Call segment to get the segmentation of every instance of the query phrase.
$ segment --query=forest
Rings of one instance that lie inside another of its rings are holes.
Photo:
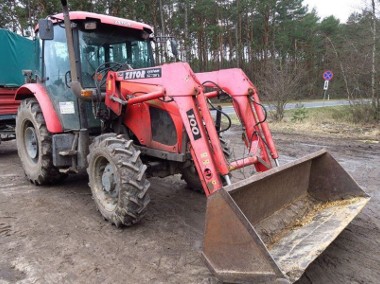
[[[380,5],[380,0],[368,0],[362,4],[362,10],[351,15],[345,24],[334,17],[320,18],[315,10],[309,10],[302,0],[149,0],[108,0],[88,1],[70,0],[70,10],[79,10],[107,14],[146,23],[154,27],[156,36],[173,36],[178,42],[179,60],[189,62],[195,71],[209,71],[225,68],[242,68],[258,88],[264,100],[275,101],[280,110],[288,100],[307,99],[321,99],[323,95],[323,82],[322,73],[326,70],[333,70],[334,76],[329,88],[329,98],[346,98],[353,102],[359,99],[366,99],[360,115],[363,121],[375,121],[380,119],[380,91],[379,78],[380,61],[379,34],[377,10]],[[61,12],[60,0],[0,0],[0,28],[8,29],[25,36],[33,36],[33,29],[39,19]],[[156,57],[159,63],[171,60],[164,51]],[[280,111],[278,119],[283,118]]]

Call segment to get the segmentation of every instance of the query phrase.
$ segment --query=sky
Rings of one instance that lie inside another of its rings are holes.
[[[361,7],[365,7],[365,1],[361,0],[304,0],[303,3],[308,5],[310,12],[314,8],[316,9],[318,16],[322,19],[329,16],[333,15],[337,18],[342,22],[346,22],[351,13],[357,11],[361,11]]]

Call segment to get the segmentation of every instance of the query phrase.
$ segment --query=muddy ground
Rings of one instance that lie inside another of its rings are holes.
[[[96,210],[85,175],[72,176],[59,186],[49,187],[37,187],[28,183],[24,177],[17,154],[15,142],[11,141],[0,144],[0,284],[7,283],[218,283],[206,267],[200,256],[205,207],[205,197],[201,194],[187,190],[184,182],[177,177],[162,179],[151,179],[151,202],[146,218],[139,225],[126,229],[118,229],[103,220]],[[373,141],[356,141],[340,138],[321,138],[280,133],[273,134],[280,153],[282,163],[295,159],[324,147],[333,155],[372,197],[367,206],[333,243],[306,271],[298,283],[380,283],[380,144]],[[239,136],[234,133],[228,133],[232,140]]]

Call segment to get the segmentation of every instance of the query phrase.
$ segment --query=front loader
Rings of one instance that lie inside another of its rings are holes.
[[[188,64],[180,62],[155,66],[151,45],[153,30],[149,26],[124,19],[84,12],[68,12],[67,1],[62,1],[64,13],[40,22],[39,32],[43,47],[41,77],[19,89],[15,97],[22,100],[16,123],[18,150],[26,176],[35,184],[57,183],[68,174],[87,169],[92,195],[102,216],[117,226],[129,226],[140,221],[147,209],[149,201],[149,177],[163,177],[180,173],[189,184],[201,187],[207,199],[206,217],[202,255],[211,271],[222,281],[263,283],[296,281],[312,261],[317,258],[362,209],[370,199],[329,153],[320,151],[285,165],[279,165],[277,152],[266,119],[266,113],[254,85],[240,69],[230,69],[204,73],[194,73]],[[210,99],[221,95],[229,96],[242,127],[242,139],[247,149],[244,156],[234,160],[226,156],[227,150],[221,136],[220,121],[215,122],[210,111]],[[232,171],[251,166],[257,173],[239,182],[232,182],[230,175]]]

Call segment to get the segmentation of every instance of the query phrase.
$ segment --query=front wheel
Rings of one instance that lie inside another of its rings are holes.
[[[22,166],[27,177],[31,182],[37,185],[53,184],[62,181],[67,175],[59,172],[58,168],[53,165],[52,156],[52,139],[51,135],[48,131],[46,125],[40,106],[36,99],[27,99],[22,101],[19,107],[16,120],[16,140],[18,151]]]
[[[88,166],[89,184],[97,207],[103,217],[118,227],[121,225],[130,226],[140,221],[144,215],[150,199],[147,191],[150,185],[145,175],[146,167],[142,162],[140,158],[140,151],[137,151],[133,146],[132,140],[127,140],[120,136],[105,134],[96,138],[90,147],[90,153],[88,156]]]
[[[189,189],[190,189],[197,192],[203,192],[203,189],[202,184],[197,171],[193,162],[191,165],[187,167],[182,170],[182,178],[187,184]],[[221,137],[219,138],[220,142],[224,156],[228,160],[232,157],[232,153],[230,145],[230,141]],[[221,179],[224,180],[224,178]]]

